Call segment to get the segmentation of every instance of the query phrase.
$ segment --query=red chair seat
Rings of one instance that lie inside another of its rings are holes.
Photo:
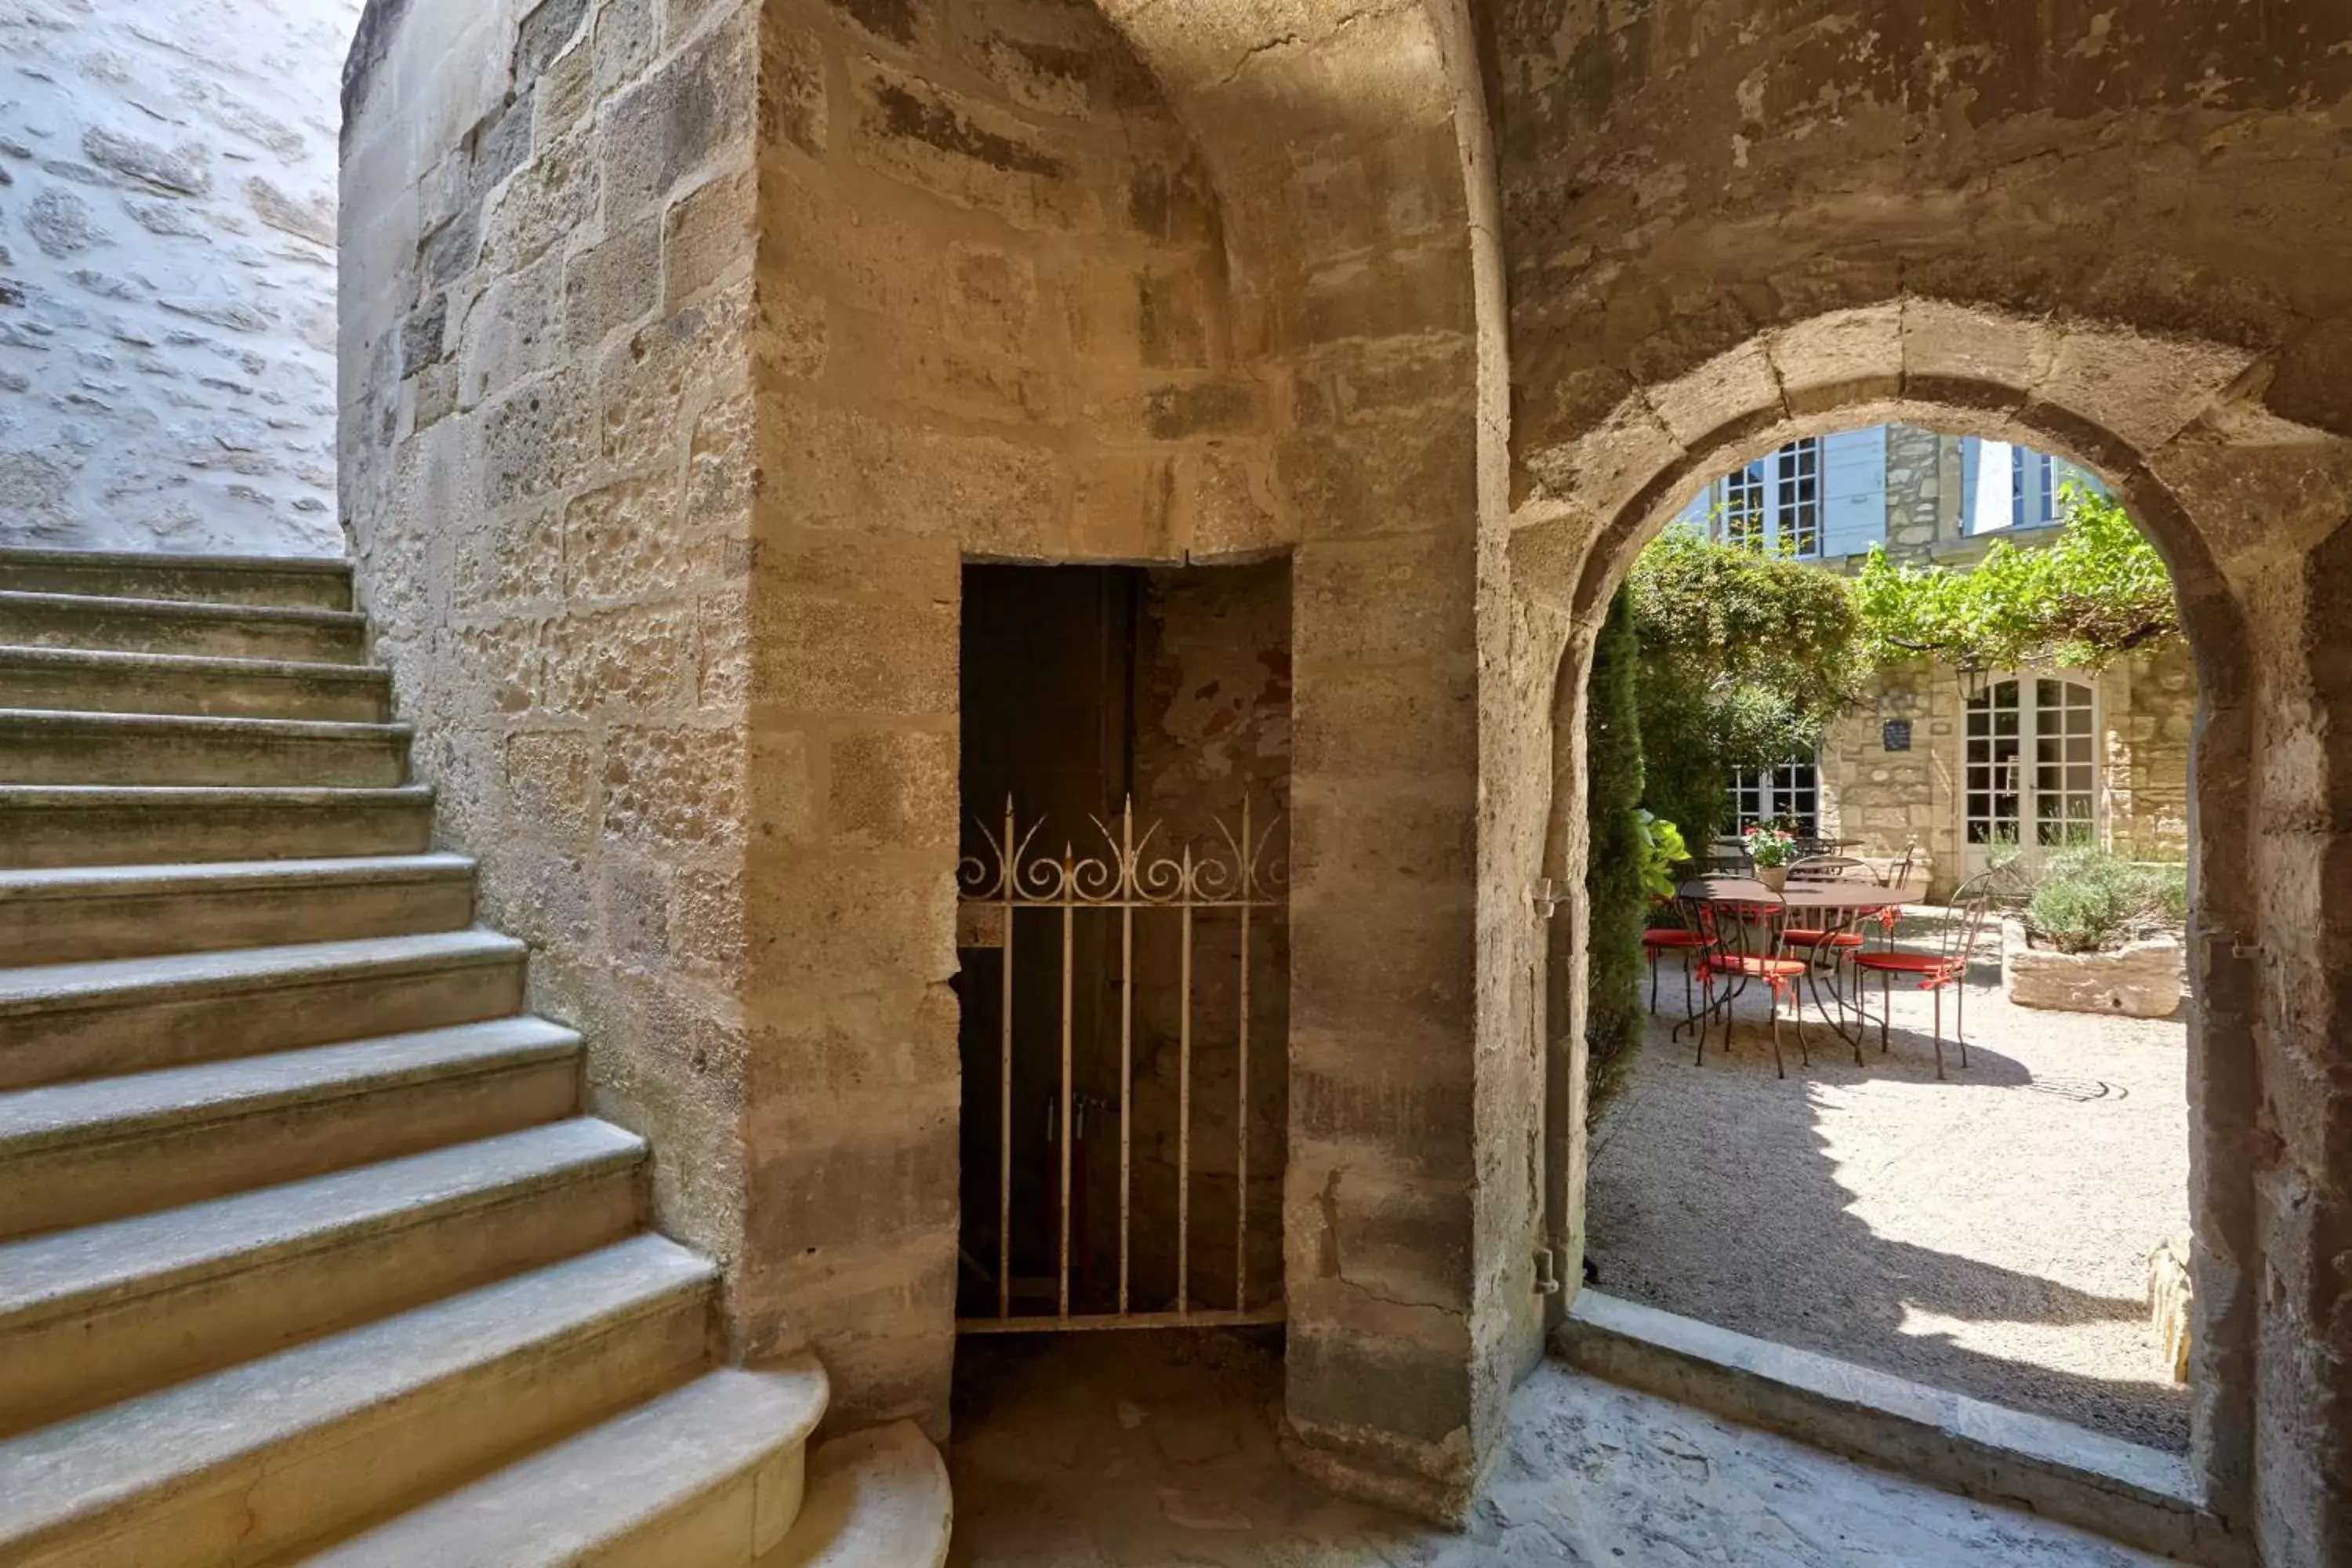
[[[1938,955],[1890,952],[1856,953],[1853,962],[1861,968],[1948,979],[1956,976],[1963,970],[1960,963]]]
[[[1717,973],[1743,975],[1767,979],[1785,978],[1790,979],[1801,978],[1811,973],[1811,966],[1801,960],[1727,955],[1707,961],[1707,967]]]
[[[1859,948],[1864,945],[1864,939],[1860,933],[1848,931],[1832,932],[1810,928],[1789,928],[1782,932],[1782,940],[1790,946],[1815,947],[1825,944],[1842,948]]]
[[[1642,939],[1644,946],[1661,948],[1694,948],[1708,945],[1708,939],[1697,931],[1676,929],[1660,929],[1644,931]]]
[[[1899,975],[1932,975],[1948,969],[1959,969],[1959,964],[1932,952],[1862,952],[1853,960],[1865,969],[1890,969]]]

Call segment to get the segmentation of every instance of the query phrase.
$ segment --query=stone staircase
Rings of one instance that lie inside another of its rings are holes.
[[[583,1114],[581,1037],[524,1013],[524,944],[472,926],[472,864],[432,850],[431,791],[407,782],[408,730],[390,721],[387,676],[370,666],[344,564],[0,551],[0,1562],[20,1566],[278,1563],[937,1568],[948,1542],[947,1478],[935,1449],[908,1425],[807,1445],[828,1395],[814,1362],[755,1372],[714,1364],[715,1264],[647,1230],[646,1148],[633,1133]]]

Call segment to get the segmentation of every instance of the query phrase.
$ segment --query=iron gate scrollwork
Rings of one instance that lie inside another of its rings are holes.
[[[1009,799],[1000,824],[973,823],[985,849],[959,862],[958,947],[1001,950],[997,1066],[995,1315],[962,1315],[963,1331],[1216,1325],[1280,1321],[1281,1298],[1252,1306],[1249,1285],[1253,929],[1286,915],[1288,864],[1276,847],[1279,816],[1261,821],[1245,799],[1237,824],[1214,819],[1215,839],[1204,847],[1167,843],[1160,822],[1139,826],[1130,799],[1112,822],[1088,817],[1103,847],[1085,856],[1066,842],[1058,856],[1032,850],[1045,820],[1022,823]],[[1074,1092],[1076,937],[1081,914],[1116,918],[1118,952],[1118,1149],[1116,1308],[1108,1311],[1073,1308],[1073,1149],[1089,1109],[1106,1109]],[[1138,925],[1161,918],[1174,924],[1178,963],[1174,1294],[1167,1310],[1137,1311],[1132,1292]],[[1231,1039],[1236,1069],[1234,1291],[1231,1307],[1197,1306],[1192,1300],[1194,1057],[1199,1037],[1213,1028]],[[1058,1051],[1057,1093],[1045,1119],[1059,1178],[1052,1315],[1013,1312],[1013,1107],[1015,1054],[1041,1048]],[[1024,1040],[1016,1025],[1013,950],[1040,924],[1059,946],[1058,1035],[1051,1040]],[[1228,1022],[1205,1024],[1195,1017],[1196,921],[1212,914],[1238,920],[1236,1005]]]

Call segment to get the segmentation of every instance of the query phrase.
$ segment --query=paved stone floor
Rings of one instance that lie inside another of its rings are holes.
[[[1630,1086],[1596,1131],[1589,1180],[1591,1252],[1606,1290],[1705,1321],[2179,1452],[2188,1447],[2188,1391],[2167,1377],[2146,1308],[2147,1254],[2159,1240],[2187,1234],[2186,1024],[2019,1009],[2000,996],[1997,964],[1979,963],[1967,1004],[1971,1066],[1934,1079],[1928,996],[1898,992],[1889,1053],[1869,1039],[1861,1065],[1815,1023],[1811,1067],[1801,1069],[1790,1038],[1787,1080],[1775,1079],[1760,1005],[1744,1012],[1728,1057],[1711,1045],[1704,1066],[1654,1023]]]
[[[1586,1377],[1553,1362],[1539,1368],[1514,1396],[1511,1441],[1467,1531],[1453,1535],[1328,1497],[1289,1471],[1278,1456],[1279,1334],[1161,1333],[965,1340],[959,1352],[955,1439],[950,1456],[957,1503],[951,1568],[2134,1568],[2158,1561],[2040,1519],[1976,1504]]]

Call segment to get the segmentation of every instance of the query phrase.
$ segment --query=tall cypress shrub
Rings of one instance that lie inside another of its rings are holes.
[[[1630,1071],[1643,1027],[1643,932],[1649,909],[1641,872],[1648,836],[1638,812],[1643,793],[1643,764],[1638,705],[1640,650],[1629,593],[1621,586],[1595,644],[1587,692],[1588,821],[1590,847],[1586,879],[1590,915],[1587,960],[1588,1121],[1622,1087]]]

